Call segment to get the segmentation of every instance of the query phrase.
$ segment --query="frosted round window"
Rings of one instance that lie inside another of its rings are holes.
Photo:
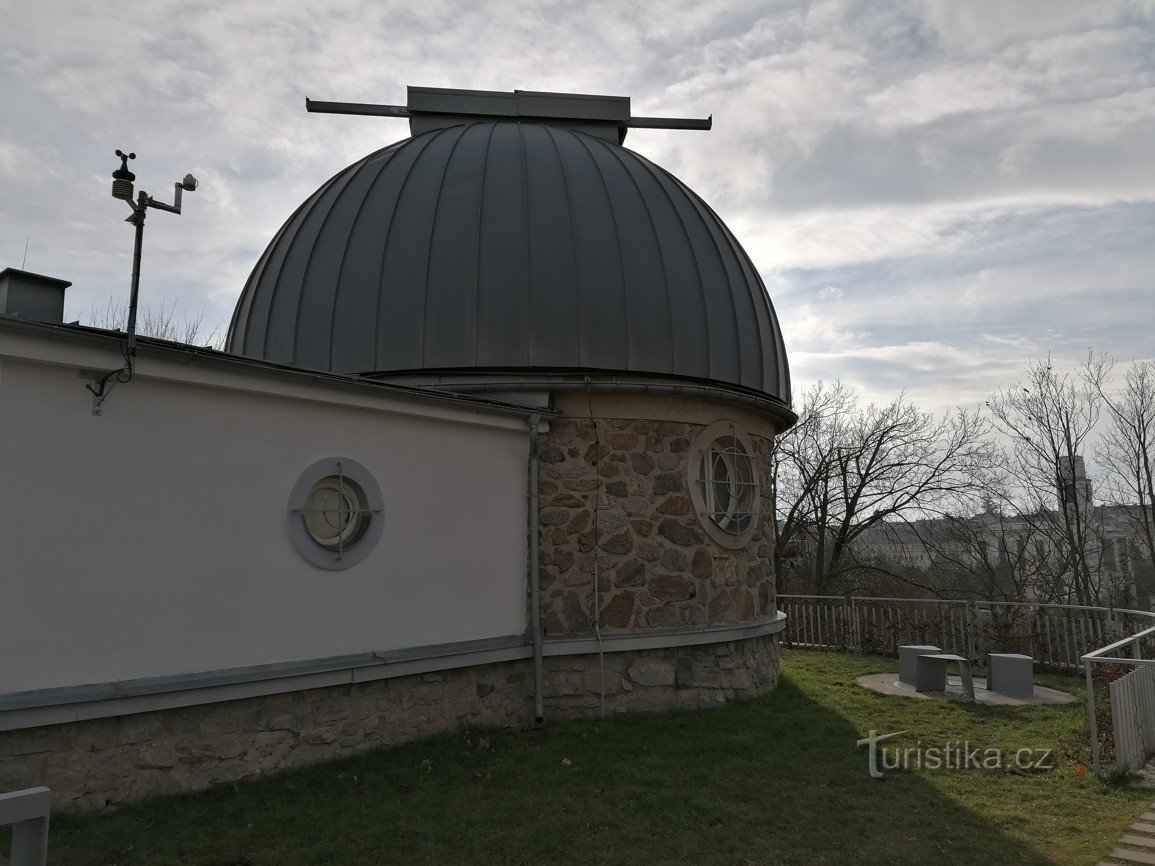
[[[289,536],[297,552],[312,564],[328,569],[343,569],[360,562],[372,549],[381,533],[383,522],[381,492],[371,473],[358,462],[347,458],[331,458],[314,463],[299,478],[290,496],[287,519]]]
[[[704,527],[712,539],[723,546],[736,549],[745,545],[753,535],[758,525],[760,494],[758,467],[749,438],[730,421],[719,421],[702,430],[691,449],[687,469],[691,498]]]
[[[371,514],[364,493],[358,484],[350,479],[339,476],[327,476],[316,483],[308,495],[304,507],[301,512],[307,531],[314,541],[326,549],[339,552],[353,547],[362,540],[371,522]]]

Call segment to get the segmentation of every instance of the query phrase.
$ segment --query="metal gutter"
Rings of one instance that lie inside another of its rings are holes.
[[[534,724],[544,723],[542,636],[540,607],[539,474],[540,415],[534,414],[529,418],[530,434],[530,447],[528,481],[529,582],[530,594],[530,610],[533,670]]]

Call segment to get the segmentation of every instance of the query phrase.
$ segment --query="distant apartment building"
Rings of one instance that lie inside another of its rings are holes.
[[[862,572],[873,572],[879,582],[889,576],[895,582],[937,594],[967,597],[1070,602],[1092,600],[1106,605],[1150,607],[1155,589],[1155,575],[1138,531],[1132,506],[1094,505],[1093,490],[1082,456],[1060,461],[1056,473],[1056,508],[1006,513],[988,504],[984,512],[966,517],[941,517],[899,522],[884,522],[860,536],[854,548]]]

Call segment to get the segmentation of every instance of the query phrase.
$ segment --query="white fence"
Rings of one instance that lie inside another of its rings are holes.
[[[1116,764],[1132,767],[1142,766],[1149,755],[1155,753],[1155,666],[1146,665],[1138,668],[1109,684]]]
[[[1074,672],[1082,668],[1082,655],[1155,624],[1155,612],[1071,605],[938,599],[795,595],[778,595],[778,607],[789,617],[782,638],[785,645],[803,648],[866,652],[894,656],[901,645],[931,644],[978,662],[991,652],[1030,654],[1038,667]],[[1148,650],[1155,654],[1155,637]]]
[[[1155,669],[1155,658],[1144,657],[1144,648],[1149,652],[1155,632],[1154,626],[1082,655],[1081,659],[1084,669],[1087,692],[1088,717],[1091,736],[1094,770],[1098,774],[1101,764],[1101,749],[1094,686],[1094,666],[1133,667],[1132,672],[1113,681],[1109,688],[1112,732],[1114,736],[1116,766],[1127,768],[1139,768],[1155,750],[1155,701],[1151,698],[1155,694],[1154,677],[1149,672]],[[1121,655],[1125,648],[1132,654],[1128,657]]]

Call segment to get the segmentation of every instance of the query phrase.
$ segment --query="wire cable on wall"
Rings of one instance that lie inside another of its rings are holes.
[[[602,455],[600,437],[592,406],[591,381],[588,375],[585,379],[589,418],[594,436],[594,456],[593,463],[595,475],[593,537],[593,562],[592,571],[593,581],[592,594],[593,618],[599,658],[599,704],[601,718],[605,717],[605,679],[604,650],[600,626],[600,598],[598,557],[601,501],[602,497],[600,463]]]

